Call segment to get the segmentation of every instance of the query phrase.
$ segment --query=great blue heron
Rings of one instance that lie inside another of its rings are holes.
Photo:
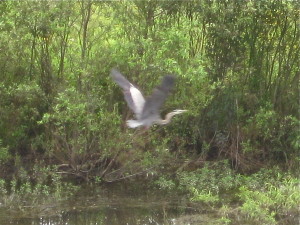
[[[129,107],[135,114],[137,120],[127,120],[127,125],[131,128],[136,128],[142,126],[148,128],[154,124],[158,124],[163,125],[169,123],[172,117],[177,114],[180,114],[188,110],[180,110],[178,109],[171,112],[166,115],[165,120],[160,117],[159,111],[172,87],[174,86],[175,77],[171,75],[166,75],[163,79],[161,85],[154,89],[152,95],[145,99],[139,89],[131,83],[116,69],[112,69],[111,74],[112,77],[115,81],[123,90],[125,99]]]

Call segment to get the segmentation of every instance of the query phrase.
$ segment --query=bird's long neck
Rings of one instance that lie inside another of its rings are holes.
[[[159,124],[162,125],[168,124],[171,120],[172,117],[178,113],[175,113],[174,111],[169,113],[165,116],[165,119],[162,119],[156,122]]]

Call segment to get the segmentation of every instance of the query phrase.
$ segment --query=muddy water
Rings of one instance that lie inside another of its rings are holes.
[[[123,184],[105,186],[84,187],[77,194],[67,201],[61,202],[57,202],[53,204],[34,207],[23,208],[16,211],[9,209],[0,208],[0,224],[37,225],[81,225],[85,224],[110,225],[149,225],[172,224],[176,225],[187,224],[207,224],[211,223],[209,215],[200,214],[198,208],[191,205],[183,196],[173,195],[153,189],[151,190],[144,185],[135,185],[135,186]]]

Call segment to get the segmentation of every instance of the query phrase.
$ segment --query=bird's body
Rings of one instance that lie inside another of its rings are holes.
[[[161,119],[159,112],[159,110],[163,104],[168,95],[168,94],[174,85],[175,77],[171,75],[168,75],[163,78],[161,85],[155,88],[151,96],[145,99],[139,89],[131,83],[117,70],[113,69],[111,72],[111,76],[115,81],[123,90],[125,99],[129,107],[135,114],[137,120],[128,120],[127,125],[131,128],[136,128],[142,126],[148,128],[154,124],[158,124],[163,125],[169,123],[172,117],[177,114],[183,113],[188,110],[175,110],[167,114],[165,120]]]

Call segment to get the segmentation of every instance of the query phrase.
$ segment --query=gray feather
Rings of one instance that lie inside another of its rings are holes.
[[[174,85],[175,79],[175,77],[171,75],[168,75],[163,78],[161,85],[155,88],[151,96],[149,96],[146,100],[143,111],[140,119],[144,119],[150,117],[156,117],[160,118],[159,113],[159,111],[161,107],[164,103],[169,93]]]
[[[141,92],[121,74],[118,70],[114,69],[112,69],[111,74],[111,76],[119,86],[123,89],[124,97],[130,109],[134,112],[136,117],[139,119],[143,108],[144,107],[144,103],[145,101],[143,96]],[[132,96],[135,95],[137,96]]]
[[[129,89],[131,85],[131,84],[118,70],[114,69],[112,69],[111,72],[111,76],[120,87],[125,91],[129,91]]]

